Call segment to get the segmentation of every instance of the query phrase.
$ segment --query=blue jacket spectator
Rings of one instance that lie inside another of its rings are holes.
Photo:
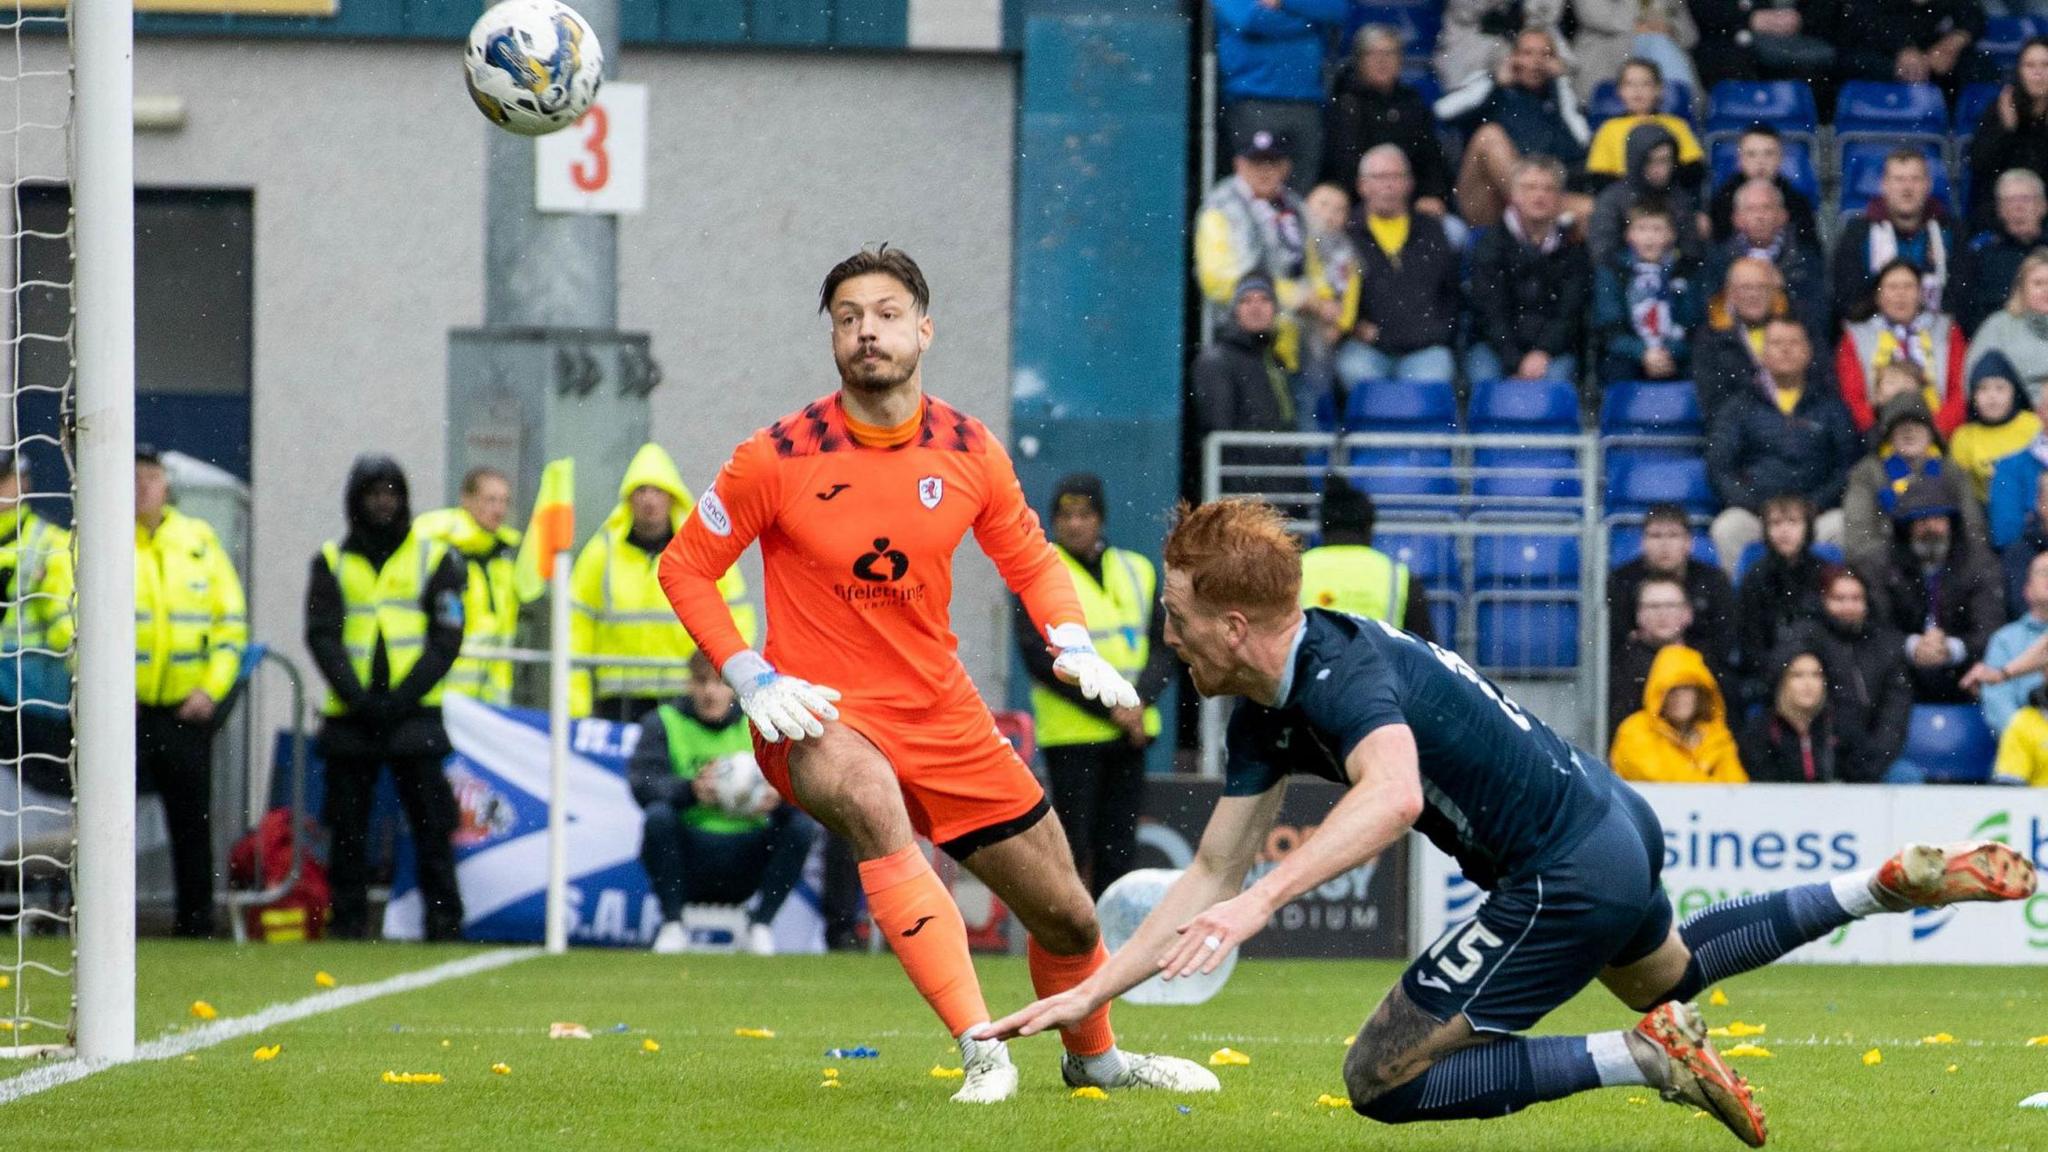
[[[1216,19],[1216,46],[1226,142],[1234,156],[1254,132],[1263,129],[1278,133],[1288,146],[1293,162],[1290,184],[1298,193],[1307,193],[1321,167],[1325,58],[1348,18],[1350,5],[1342,0],[1210,0]]]
[[[2037,555],[2026,571],[2023,594],[2027,606],[2023,615],[1997,630],[1985,648],[1984,662],[1993,668],[2003,668],[2048,630],[2048,561]],[[2002,734],[2020,708],[2026,705],[2029,694],[2043,682],[2043,673],[2035,672],[1994,684],[1986,684],[1979,688],[1981,709],[1987,722],[1995,733]]]
[[[1987,510],[1992,546],[2002,552],[2018,540],[2036,506],[2037,487],[2044,471],[2048,471],[2048,432],[2044,432],[2025,448],[1999,461],[1993,469]],[[2048,387],[2035,392],[2034,412],[2043,418],[2043,425],[2048,427]]]
[[[1765,394],[1760,386],[1729,402],[1717,417],[1708,439],[1706,460],[1711,483],[1723,504],[1756,513],[1767,498],[1782,493],[1802,494],[1817,510],[1835,509],[1841,502],[1849,469],[1861,453],[1861,443],[1838,399],[1808,374],[1798,389],[1779,389],[1791,397],[1789,411],[1782,407],[1779,396]],[[1767,327],[1767,347],[1770,332],[1797,333],[1803,345],[1804,328],[1792,319],[1777,319]],[[1821,530],[1816,537],[1825,540],[1832,534]]]

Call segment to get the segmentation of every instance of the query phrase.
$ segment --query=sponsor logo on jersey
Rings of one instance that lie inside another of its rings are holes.
[[[942,478],[937,476],[927,476],[918,481],[918,496],[921,504],[928,509],[935,509],[942,499],[944,491],[944,483]]]
[[[853,565],[853,573],[858,579],[871,582],[894,582],[901,579],[908,570],[909,560],[905,552],[890,548],[890,541],[886,536],[873,540],[874,550],[859,557]]]
[[[721,537],[729,536],[732,530],[732,526],[729,516],[715,487],[708,490],[697,505],[697,512],[700,520],[710,532]]]
[[[847,483],[833,483],[828,490],[816,492],[815,495],[818,500],[828,502],[834,499],[842,492],[852,487]]]

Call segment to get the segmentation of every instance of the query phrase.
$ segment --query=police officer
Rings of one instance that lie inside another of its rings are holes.
[[[213,737],[219,726],[221,705],[236,682],[247,639],[246,602],[239,575],[208,523],[181,513],[169,503],[169,477],[160,455],[150,446],[138,445],[135,458],[135,573],[137,777],[141,786],[159,793],[170,837],[175,895],[175,934],[201,938],[213,934],[214,861],[210,825]]]
[[[573,677],[571,713],[635,723],[663,702],[684,694],[690,681],[686,662],[696,649],[656,578],[659,556],[695,504],[668,452],[651,442],[638,450],[621,481],[619,503],[578,555],[571,574],[572,617],[570,646],[574,654],[671,660],[670,667],[600,666]],[[755,643],[757,628],[753,607],[740,601],[747,589],[736,567],[718,583],[746,642]]]
[[[1107,510],[1102,480],[1084,472],[1061,478],[1053,493],[1053,547],[1070,572],[1096,651],[1136,686],[1141,702],[1137,708],[1107,709],[1053,675],[1053,659],[1020,602],[1013,613],[1018,648],[1031,675],[1036,738],[1051,775],[1053,801],[1081,875],[1095,896],[1131,868],[1135,857],[1137,820],[1143,802],[1145,749],[1161,730],[1156,701],[1167,682],[1171,660],[1163,639],[1163,617],[1156,611],[1157,581],[1155,566],[1142,554],[1109,546],[1103,535]]]
[[[510,647],[516,639],[519,605],[514,584],[515,557],[522,535],[507,525],[512,488],[506,475],[494,468],[478,467],[463,476],[458,506],[423,513],[413,524],[416,532],[442,540],[464,558],[467,574],[464,608],[466,646]],[[461,694],[498,707],[511,706],[512,666],[508,660],[486,660],[467,655],[458,658],[443,684],[444,691]]]
[[[1319,607],[1385,621],[1429,641],[1435,641],[1424,584],[1402,563],[1371,546],[1376,511],[1370,497],[1334,474],[1326,477],[1321,508],[1321,545],[1302,554],[1301,606]]]
[[[330,690],[318,745],[325,762],[324,817],[331,837],[332,935],[357,939],[367,935],[367,833],[374,785],[381,770],[388,765],[412,833],[428,940],[460,939],[463,918],[450,837],[458,823],[458,808],[441,766],[451,747],[439,710],[444,680],[458,656],[464,635],[465,563],[444,541],[413,531],[405,475],[390,457],[365,454],[353,463],[346,486],[347,536],[324,544],[311,563],[306,605],[306,641]]]

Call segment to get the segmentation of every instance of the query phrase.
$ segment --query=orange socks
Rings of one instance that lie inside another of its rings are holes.
[[[1070,956],[1055,955],[1043,949],[1035,939],[1029,939],[1027,949],[1029,970],[1036,995],[1043,998],[1065,991],[1086,980],[1106,962],[1109,954],[1099,940],[1091,952]],[[1105,1003],[1079,1023],[1061,1031],[1063,1044],[1069,1052],[1082,1057],[1096,1056],[1115,1046],[1115,1037],[1109,1021],[1109,1005]]]
[[[965,927],[959,910],[915,843],[886,857],[859,862],[858,870],[872,916],[912,982],[954,1036],[991,1019],[970,960]]]

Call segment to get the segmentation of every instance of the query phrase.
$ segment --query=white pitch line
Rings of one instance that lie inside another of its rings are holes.
[[[249,1015],[212,1022],[191,1030],[167,1034],[137,1047],[134,1062],[169,1060],[217,1044],[258,1033],[272,1027],[353,1006],[385,996],[407,992],[502,967],[542,955],[541,949],[514,948],[495,950],[362,985],[343,987],[290,1002],[275,1004]],[[117,1065],[113,1062],[70,1059],[35,1068],[0,1082],[0,1106],[57,1087],[70,1084]]]

